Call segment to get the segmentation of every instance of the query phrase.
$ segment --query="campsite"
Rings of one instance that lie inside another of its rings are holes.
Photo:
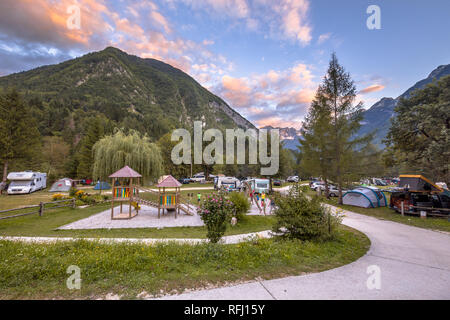
[[[0,300],[153,300],[144,306],[150,316],[161,310],[166,318],[182,318],[185,311],[213,310],[216,318],[243,317],[280,318],[292,310],[278,300],[450,300],[450,82],[449,1],[439,0],[432,4],[402,0],[349,3],[344,1],[270,0],[145,1],[141,0],[1,0],[0,11]],[[294,302],[292,313],[300,317],[308,309]],[[336,310],[314,306],[313,313]],[[190,300],[209,300],[203,308]],[[121,306],[112,302],[105,308],[111,311]],[[258,306],[258,314],[250,315],[250,306]],[[222,309],[215,300],[226,300]],[[180,300],[177,304],[160,300]]]

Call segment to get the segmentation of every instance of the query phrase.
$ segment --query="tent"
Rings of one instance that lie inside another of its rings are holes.
[[[61,179],[60,179],[54,183],[49,191],[50,192],[69,192],[73,184],[73,180],[69,178],[63,178]]]
[[[376,188],[361,186],[347,192],[343,196],[343,204],[368,208],[381,207],[387,205],[387,201],[385,196],[383,192]]]
[[[94,190],[106,190],[111,189],[111,187],[109,183],[107,182],[102,181],[104,182],[102,182],[98,181],[94,188]]]
[[[409,191],[414,192],[422,192],[426,191],[430,192],[442,192],[443,188],[435,184],[426,178],[420,175],[400,175],[399,187],[404,188],[408,188]]]

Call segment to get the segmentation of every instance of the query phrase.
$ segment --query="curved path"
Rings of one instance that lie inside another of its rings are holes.
[[[344,216],[343,224],[359,230],[367,235],[371,241],[371,247],[366,255],[353,263],[334,269],[319,273],[269,280],[252,282],[235,286],[199,291],[173,296],[166,296],[162,299],[227,299],[231,300],[246,299],[450,299],[450,235],[442,233],[392,222],[350,212],[344,210]],[[374,277],[379,269],[379,290]]]

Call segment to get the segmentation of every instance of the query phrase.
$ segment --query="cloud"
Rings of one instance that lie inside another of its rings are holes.
[[[331,34],[332,33],[327,33],[325,34],[321,34],[318,39],[317,42],[319,44],[321,44],[330,38]]]
[[[156,11],[152,11],[150,17],[151,15],[151,19],[152,19],[158,24],[163,27],[164,31],[167,33],[171,33],[172,31],[166,19],[163,15]]]
[[[310,24],[308,16],[309,10],[309,0],[280,0],[276,1],[264,0],[206,0],[202,1],[198,0],[171,0],[172,3],[177,2],[182,2],[197,11],[203,10],[211,14],[215,14],[216,19],[223,19],[228,18],[238,23],[241,22],[250,31],[264,32],[269,31],[273,37],[280,37],[284,39],[290,39],[307,46],[312,41],[312,28]],[[268,26],[269,30],[262,30]]]
[[[206,48],[214,42],[207,40],[198,43],[173,34],[170,22],[153,2],[149,1],[136,2],[132,1],[126,2],[124,10],[119,10],[112,1],[100,0],[32,0],[1,0],[0,5],[0,43],[16,44],[16,54],[33,57],[32,62],[22,65],[31,68],[40,65],[39,61],[46,61],[59,62],[68,57],[74,57],[93,50],[100,50],[108,46],[115,46],[134,55],[162,60],[189,73],[193,64],[208,64],[213,67],[208,70],[223,75],[224,70],[231,67],[231,63],[224,57],[215,54]],[[68,17],[67,8],[75,4],[79,6],[81,15],[81,29],[68,29],[67,24]],[[7,53],[3,49],[0,53],[0,69],[2,73],[23,70],[17,68],[7,67],[6,62]],[[65,53],[58,56],[44,57],[45,51],[54,50]],[[198,74],[194,73],[203,79],[208,79],[202,70],[198,70]]]
[[[371,85],[359,91],[360,94],[365,94],[380,91],[384,89],[385,87],[384,85],[374,84],[375,85]]]
[[[227,75],[223,76],[220,84],[212,87],[211,90],[226,100],[232,107],[236,109],[259,127],[267,125],[280,126],[289,126],[297,128],[301,127],[301,121],[305,114],[314,96],[317,84],[314,80],[316,77],[312,74],[311,67],[300,62],[285,70],[271,70],[262,74],[255,74],[248,78],[246,77],[237,78]]]

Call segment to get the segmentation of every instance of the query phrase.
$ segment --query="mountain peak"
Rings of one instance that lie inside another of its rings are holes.
[[[136,128],[155,139],[170,131],[172,128],[191,127],[194,121],[202,119],[209,126],[221,129],[240,127],[246,129],[256,127],[230,107],[219,97],[210,92],[186,73],[163,62],[155,59],[144,59],[127,53],[117,48],[109,46],[101,51],[89,53],[83,56],[54,65],[44,66],[18,74],[0,77],[0,88],[14,87],[23,92],[32,92],[47,102],[63,102],[73,111],[81,110],[90,115],[101,114],[115,122],[115,127]]]
[[[450,64],[446,65],[440,65],[431,72],[428,77],[417,82],[397,98],[396,99],[384,97],[377,102],[367,110],[364,113],[364,118],[361,123],[361,127],[358,134],[363,135],[376,131],[375,143],[380,144],[385,137],[390,127],[390,118],[396,115],[394,110],[400,98],[407,98],[416,90],[422,89],[427,85],[447,75],[450,75]]]

